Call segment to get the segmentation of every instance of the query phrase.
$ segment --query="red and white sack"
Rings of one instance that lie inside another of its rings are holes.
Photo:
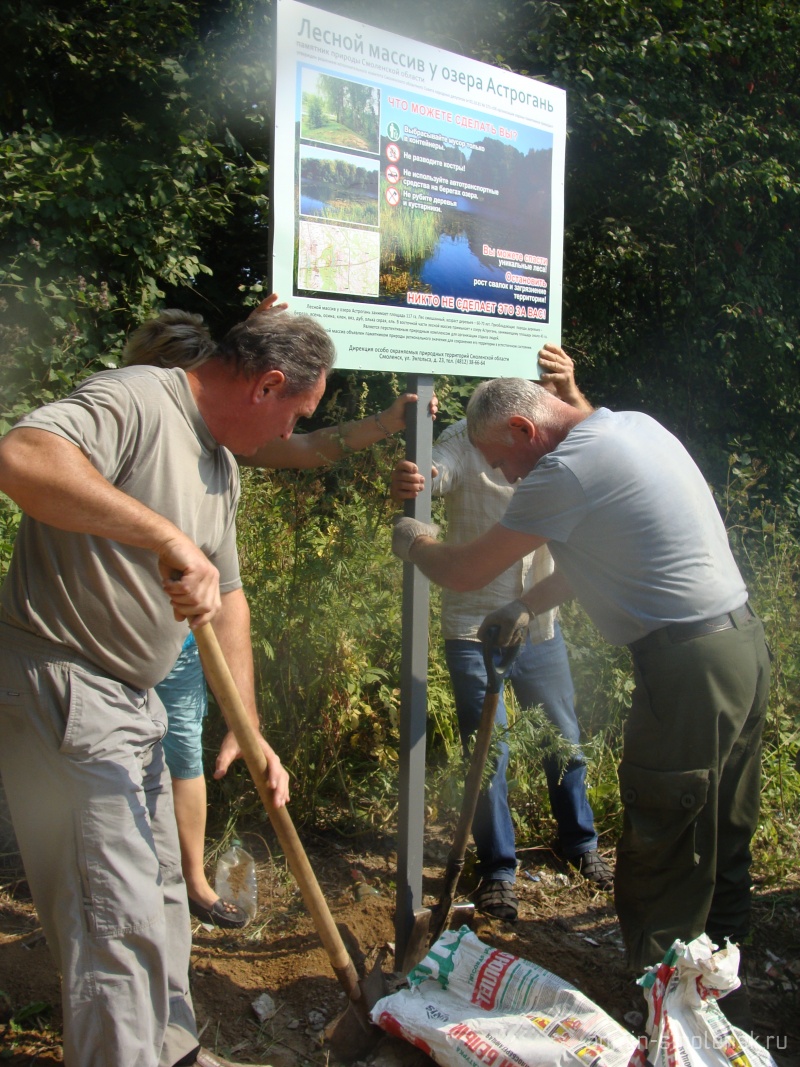
[[[646,973],[638,982],[643,988],[648,1007],[647,1036],[631,1058],[630,1067],[732,1067],[776,1067],[773,1057],[753,1037],[729,1023],[716,1002],[738,987],[739,948],[729,942],[724,950],[715,951],[717,946],[704,934],[688,944],[676,940],[659,965]]]
[[[410,987],[380,1000],[372,1010],[371,1019],[388,1032],[418,1046],[441,1065],[481,1067],[572,1067],[627,1067],[637,1040],[575,987],[541,967],[482,943],[466,926],[457,931],[446,931],[419,965],[409,973]]]

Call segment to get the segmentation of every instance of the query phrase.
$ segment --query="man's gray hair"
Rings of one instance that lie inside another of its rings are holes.
[[[216,346],[201,316],[175,309],[168,309],[161,312],[157,317],[146,322],[131,334],[123,348],[122,361],[128,365],[150,365],[168,368],[180,367],[186,370],[202,365],[216,353]]]
[[[524,416],[538,427],[545,428],[553,425],[559,420],[549,392],[539,384],[521,378],[500,378],[480,383],[467,405],[467,422],[469,439],[474,443],[492,439],[506,431],[508,420],[515,415]]]
[[[331,337],[317,321],[309,316],[292,314],[286,311],[256,313],[232,328],[218,345],[215,356],[246,377],[255,377],[269,370],[281,370],[286,378],[286,396],[303,392],[315,386],[323,374],[327,376],[335,361],[335,348]]]
[[[232,328],[218,345],[213,341],[201,316],[174,309],[166,309],[133,332],[123,350],[123,361],[129,365],[151,365],[169,368],[193,369],[213,358],[220,359],[236,373],[252,378],[272,369],[282,370],[286,378],[286,395],[296,394],[314,387],[322,374],[327,376],[335,361],[335,348],[330,336],[318,322],[309,316],[271,311],[257,313]]]

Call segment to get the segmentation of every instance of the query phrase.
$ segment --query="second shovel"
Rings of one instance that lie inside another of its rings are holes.
[[[422,909],[415,913],[414,923],[401,969],[405,974],[418,963],[441,934],[447,923],[458,883],[465,861],[465,856],[480,792],[482,779],[491,744],[496,712],[502,687],[512,668],[521,645],[516,644],[505,647],[499,664],[495,664],[494,656],[499,629],[495,626],[488,629],[482,644],[483,656],[487,674],[487,687],[465,784],[461,808],[453,842],[447,858],[443,886],[437,903],[433,909]]]

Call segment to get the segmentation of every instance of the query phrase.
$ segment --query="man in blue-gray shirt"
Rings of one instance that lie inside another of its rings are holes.
[[[724,526],[704,478],[680,442],[653,419],[639,412],[577,411],[535,384],[517,378],[481,383],[470,402],[467,415],[470,438],[491,466],[518,487],[503,519],[480,538],[462,545],[438,545],[427,526],[409,518],[397,521],[393,545],[396,554],[416,564],[430,579],[453,590],[480,588],[522,556],[547,543],[556,564],[555,573],[485,620],[501,627],[500,643],[510,643],[534,615],[575,595],[607,640],[632,649],[636,683],[619,774],[625,818],[617,855],[615,900],[632,968],[655,964],[676,938],[688,941],[705,931],[719,944],[726,936],[739,943],[749,930],[750,844],[758,816],[761,737],[769,690],[769,659],[761,624],[747,604],[747,590],[729,548]]]

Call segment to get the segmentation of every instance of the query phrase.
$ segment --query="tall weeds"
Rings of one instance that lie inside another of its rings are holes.
[[[258,697],[267,735],[293,775],[293,818],[355,831],[368,826],[392,829],[396,815],[402,567],[390,552],[391,516],[396,509],[386,492],[391,468],[404,454],[401,438],[394,438],[316,472],[244,471],[238,530],[243,578],[251,608]],[[766,881],[778,881],[796,868],[800,845],[800,725],[800,606],[797,595],[800,555],[795,499],[775,504],[766,491],[768,468],[739,448],[730,456],[727,481],[716,492],[735,554],[749,588],[751,602],[763,620],[773,656],[771,701],[764,737],[762,811],[755,843],[756,869]],[[616,770],[621,751],[622,728],[634,684],[628,651],[607,646],[578,605],[570,604],[562,612],[588,766],[587,783],[602,843],[612,845],[620,829],[620,807]],[[433,817],[445,817],[460,801],[463,768],[452,698],[438,625],[438,592],[432,589],[428,702],[428,810]],[[509,694],[510,798],[520,845],[547,844],[554,835],[541,759],[543,747],[553,742],[541,717],[520,711]],[[322,421],[333,423],[364,415],[384,405],[400,385],[382,375],[348,375],[346,392],[329,400]],[[244,771],[238,768],[219,783],[209,782],[213,828],[265,816]],[[7,568],[20,513],[8,500],[0,500],[0,575]],[[465,392],[459,381],[449,379],[438,388],[445,421],[460,414]],[[223,727],[219,718],[207,732],[207,753],[210,764]]]
[[[404,452],[397,438],[317,472],[245,472],[239,534],[243,571],[252,612],[258,687],[267,733],[293,775],[294,819],[354,832],[367,827],[393,830],[396,816],[401,604],[401,566],[390,553],[390,519],[394,509],[386,488],[391,467]],[[735,553],[749,585],[752,603],[764,620],[774,657],[772,698],[764,744],[763,815],[755,842],[757,869],[767,880],[777,880],[797,862],[800,777],[794,763],[798,747],[797,709],[800,698],[800,624],[796,587],[800,564],[800,547],[786,516],[757,497],[757,470],[733,457],[728,484],[719,493]],[[611,847],[619,833],[621,814],[616,770],[621,754],[622,726],[630,705],[633,682],[629,653],[606,644],[577,605],[562,609],[588,768],[587,782],[602,846]],[[452,698],[438,626],[438,596],[434,589],[431,613],[428,724],[428,813],[433,819],[449,818],[460,802],[463,770]],[[541,715],[520,711],[509,696],[510,796],[520,847],[548,844],[555,834],[541,761],[543,746],[554,742]],[[260,806],[242,777],[215,788],[225,816],[254,817]],[[362,386],[360,410],[375,410],[367,385]]]

